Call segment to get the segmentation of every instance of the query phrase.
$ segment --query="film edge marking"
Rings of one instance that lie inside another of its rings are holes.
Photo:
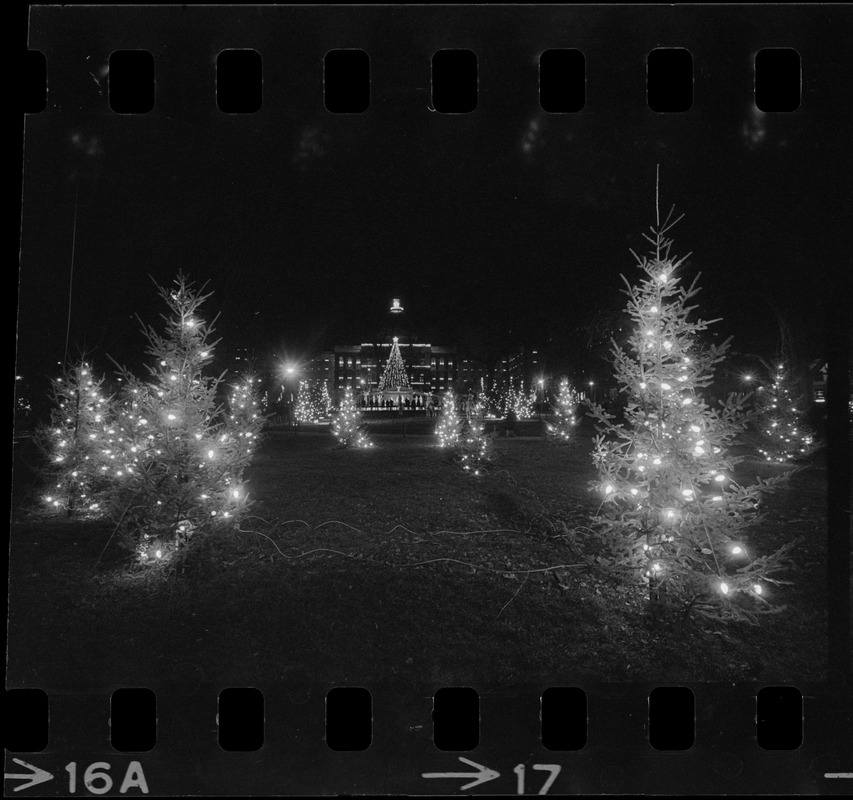
[[[20,766],[30,770],[29,773],[4,773],[4,780],[15,780],[24,779],[26,782],[14,787],[12,791],[17,792],[51,780],[55,777],[53,774],[20,759],[12,757],[12,761]]]

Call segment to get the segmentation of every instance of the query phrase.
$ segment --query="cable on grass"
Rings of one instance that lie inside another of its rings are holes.
[[[444,529],[436,531],[427,531],[421,532],[415,531],[402,524],[396,524],[395,526],[380,535],[389,535],[400,529],[414,535],[432,535],[446,534],[462,536],[467,536],[490,533],[522,533],[516,529],[488,529],[472,531],[456,531]],[[299,523],[308,527],[313,531],[328,525],[336,524],[341,525],[354,531],[366,535],[366,531],[343,521],[335,520],[327,520],[314,526],[303,520],[294,519],[276,523],[272,523],[260,517],[248,517],[244,519],[258,519],[275,528],[293,523]]]
[[[529,575],[526,575],[524,579],[510,599],[504,605],[500,610],[496,616],[495,621],[500,617],[503,612],[513,601],[517,597],[521,590],[524,586],[529,578]]]
[[[585,565],[581,563],[577,564],[562,564],[539,568],[525,569],[498,570],[484,565],[479,565],[453,558],[445,557],[434,558],[420,561],[398,563],[381,561],[371,558],[328,548],[314,548],[308,551],[292,555],[283,552],[271,537],[259,531],[237,529],[243,533],[253,533],[268,539],[281,556],[289,560],[297,560],[316,553],[328,553],[363,562],[368,562],[383,566],[400,568],[426,565],[432,563],[448,562],[455,563],[477,570],[503,575],[513,575],[543,573],[561,569],[580,567]]]

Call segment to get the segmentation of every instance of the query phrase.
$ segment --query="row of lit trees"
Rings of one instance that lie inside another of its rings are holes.
[[[249,506],[243,474],[253,455],[264,420],[258,409],[257,379],[249,374],[228,388],[224,374],[213,376],[207,373],[217,342],[212,340],[213,328],[198,312],[207,298],[184,275],[179,275],[171,288],[157,287],[168,309],[163,332],[145,325],[147,374],[142,378],[121,367],[119,374],[120,392],[107,396],[103,390],[104,378],[95,378],[87,362],[71,366],[53,383],[54,410],[49,424],[38,430],[37,441],[45,452],[48,490],[43,498],[47,508],[69,514],[81,512],[106,515],[115,521],[120,538],[146,563],[182,561],[217,531],[233,530]]]

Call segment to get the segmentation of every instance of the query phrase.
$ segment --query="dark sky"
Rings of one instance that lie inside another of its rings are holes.
[[[107,352],[123,362],[139,360],[142,342],[135,314],[152,322],[161,310],[150,277],[165,284],[181,269],[214,291],[209,312],[219,311],[223,345],[251,347],[261,361],[281,352],[306,355],[321,344],[365,341],[378,328],[391,297],[401,298],[434,344],[452,343],[479,331],[566,354],[577,353],[578,335],[599,313],[621,305],[619,274],[635,272],[628,248],[642,248],[641,234],[654,220],[655,166],[660,163],[662,207],[674,204],[687,215],[675,232],[677,253],[692,251],[689,272],[702,271],[701,312],[725,318],[718,327],[742,352],[765,352],[778,346],[778,318],[790,326],[805,358],[821,356],[823,302],[839,290],[850,267],[850,98],[837,90],[850,84],[850,6],[353,8],[127,8],[41,7],[31,11],[29,45],[48,57],[49,108],[26,120],[17,371],[34,378],[54,371],[65,346],[75,195],[78,199],[70,347],[87,347],[107,370]],[[752,104],[752,57],[762,46],[794,46],[803,57],[803,106],[793,114],[758,114]],[[253,47],[264,59],[264,106],[258,114],[229,116],[217,111],[214,92],[216,55],[227,47]],[[645,56],[657,46],[688,47],[694,58],[695,103],[687,114],[655,114],[645,101]],[[471,48],[479,58],[479,101],[475,113],[451,116],[430,111],[430,58],[439,48]],[[537,60],[543,49],[581,48],[587,61],[586,107],[580,114],[548,115],[538,107]],[[322,59],[327,49],[361,47],[371,58],[371,106],[363,115],[333,115],[323,106]],[[156,107],[147,115],[117,115],[108,108],[106,68],[111,50],[149,49],[156,61]]]

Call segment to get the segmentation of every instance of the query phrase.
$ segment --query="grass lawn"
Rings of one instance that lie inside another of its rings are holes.
[[[371,685],[386,681],[421,686],[591,683],[605,681],[822,681],[826,650],[824,601],[826,473],[821,460],[793,477],[789,488],[767,498],[767,519],[748,539],[756,555],[801,536],[791,586],[774,588],[772,600],[789,606],[757,627],[649,622],[640,598],[577,564],[560,531],[585,525],[597,502],[585,487],[594,476],[589,454],[592,429],[582,428],[570,447],[554,448],[520,428],[518,438],[497,440],[498,460],[487,477],[473,478],[450,465],[431,437],[385,433],[376,425],[373,450],[332,450],[328,433],[269,431],[248,475],[255,504],[242,534],[215,544],[221,558],[177,580],[129,569],[127,554],[110,542],[111,526],[102,522],[37,519],[17,511],[12,525],[7,685],[11,686],[72,687],[157,686],[165,682],[263,686],[277,680]],[[740,480],[775,469],[754,461],[744,464]],[[28,478],[19,462],[15,501],[22,506]]]

